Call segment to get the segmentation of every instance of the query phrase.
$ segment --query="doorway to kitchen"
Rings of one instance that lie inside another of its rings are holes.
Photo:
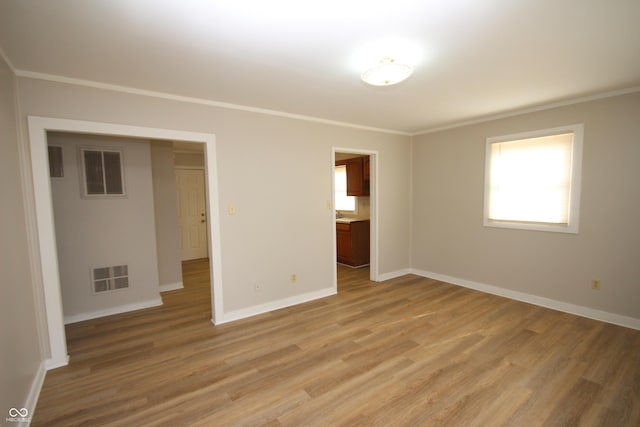
[[[332,260],[336,290],[340,291],[338,284],[339,274],[341,281],[349,271],[358,269],[358,276],[362,276],[368,270],[369,281],[377,281],[378,275],[378,151],[348,148],[332,147],[332,172],[333,217],[335,222],[333,229],[333,240],[334,256]]]

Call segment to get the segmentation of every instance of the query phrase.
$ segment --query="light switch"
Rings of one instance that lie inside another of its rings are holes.
[[[229,215],[235,215],[236,213],[236,206],[234,204],[230,204],[228,209]]]

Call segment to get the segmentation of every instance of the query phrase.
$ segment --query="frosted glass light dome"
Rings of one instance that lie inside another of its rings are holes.
[[[376,86],[387,86],[399,83],[410,77],[413,71],[412,67],[408,65],[396,62],[394,58],[386,57],[381,59],[378,64],[364,71],[361,76],[361,79],[368,84]]]

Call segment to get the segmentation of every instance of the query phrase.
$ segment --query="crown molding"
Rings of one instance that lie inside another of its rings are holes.
[[[0,46],[0,56],[6,63],[15,76],[16,74],[17,76],[17,71],[13,64],[2,48]]]
[[[470,125],[478,124],[501,119],[518,116],[530,113],[542,111],[596,100],[640,92],[640,85],[628,88],[620,89],[587,96],[580,97],[554,102],[542,104],[535,106],[511,110],[507,112],[484,116],[469,120],[455,122],[445,125],[427,129],[417,132],[411,134],[412,137],[458,128]]]
[[[376,132],[406,136],[411,136],[411,133],[396,130],[373,127],[303,115],[256,107],[242,105],[211,100],[203,98],[191,97],[161,92],[130,87],[55,75],[22,70],[13,70],[18,77],[42,80],[118,92],[181,102],[220,108],[254,113],[299,120]]]

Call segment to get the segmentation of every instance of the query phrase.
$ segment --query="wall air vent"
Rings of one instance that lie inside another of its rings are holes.
[[[129,288],[128,269],[128,265],[121,265],[117,266],[92,268],[92,287],[94,293],[101,293]]]
[[[64,177],[63,157],[62,146],[58,146],[48,145],[48,153],[50,176],[52,178],[60,178]]]

